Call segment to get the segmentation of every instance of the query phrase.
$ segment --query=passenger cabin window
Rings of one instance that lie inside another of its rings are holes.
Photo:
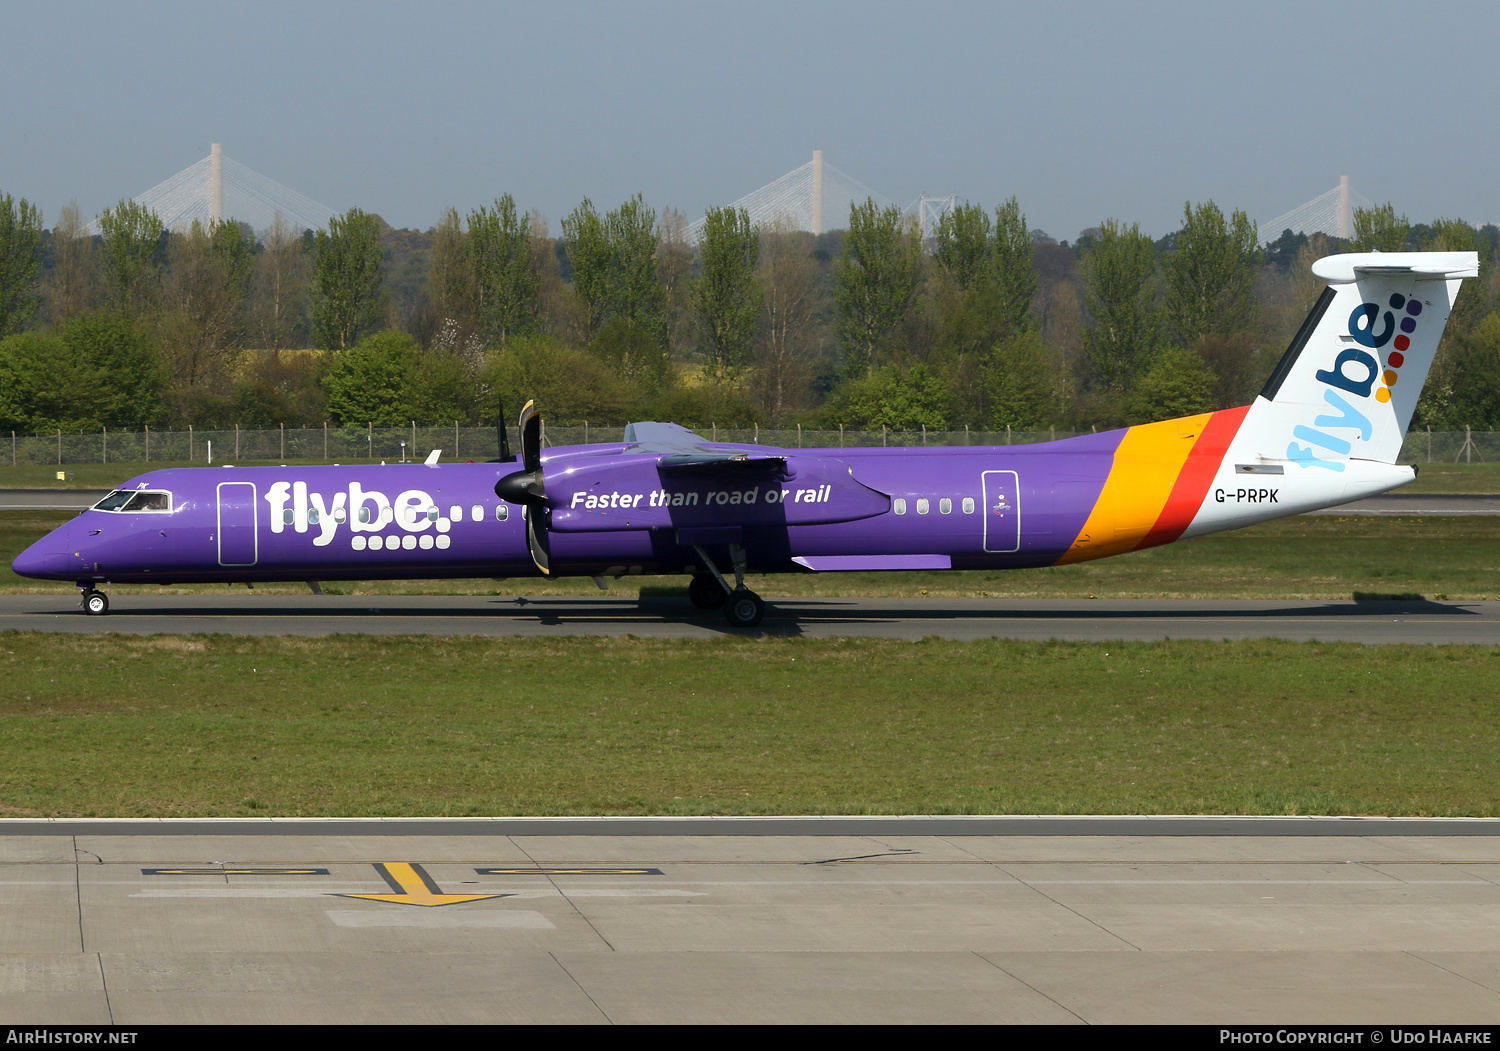
[[[894,513],[898,515],[904,515],[907,511],[907,501],[903,498],[896,498],[894,501]]]
[[[952,500],[949,498],[942,498],[939,503],[939,507],[940,513],[947,515],[952,513]]]
[[[928,498],[918,498],[916,505],[916,510],[917,514],[922,515],[928,514],[930,509],[930,504]]]
[[[973,514],[975,511],[975,501],[971,496],[962,500],[962,510],[964,514]]]
[[[503,522],[507,520],[509,515],[508,506],[504,503],[498,503],[495,509],[495,517],[496,521]]]
[[[478,504],[471,505],[471,520],[474,522],[482,522],[484,519],[484,508]]]
[[[163,491],[131,491],[123,490],[112,492],[97,504],[94,509],[121,512],[171,512],[171,493]]]

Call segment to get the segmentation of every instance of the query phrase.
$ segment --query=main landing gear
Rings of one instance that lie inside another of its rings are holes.
[[[732,627],[755,627],[763,619],[765,604],[758,595],[744,587],[743,578],[746,561],[744,550],[737,544],[731,544],[729,549],[735,577],[735,586],[731,587],[717,567],[700,546],[693,546],[708,572],[695,574],[689,586],[689,598],[698,609],[710,609],[722,607],[727,621]]]
[[[82,592],[81,605],[85,615],[103,615],[108,612],[109,604],[107,596],[97,589],[87,588]]]

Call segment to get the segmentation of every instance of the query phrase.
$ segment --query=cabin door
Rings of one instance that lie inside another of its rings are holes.
[[[223,566],[254,566],[258,559],[256,486],[249,482],[222,482],[217,487],[217,521],[216,536],[218,547],[218,563]]]
[[[983,512],[983,550],[987,553],[1012,553],[1020,550],[1020,498],[1017,472],[1012,470],[983,471],[982,484],[984,501]]]

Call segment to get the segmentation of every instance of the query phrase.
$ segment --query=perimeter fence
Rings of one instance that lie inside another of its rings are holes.
[[[347,427],[204,430],[106,430],[86,433],[10,434],[10,456],[13,466],[172,462],[345,462],[421,460],[437,448],[445,461],[490,460],[499,456],[498,428],[453,426],[413,427]],[[1077,436],[1082,432],[1051,429],[1042,431],[793,429],[721,428],[712,425],[697,432],[710,441],[792,448],[1019,445]],[[1500,431],[1425,431],[1410,431],[1403,446],[1400,462],[1500,462]],[[622,442],[623,426],[544,426],[542,439],[547,447]],[[511,427],[512,452],[519,450]]]

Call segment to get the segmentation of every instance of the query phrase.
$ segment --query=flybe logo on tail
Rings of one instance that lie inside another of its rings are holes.
[[[1384,311],[1377,303],[1363,303],[1351,313],[1348,323],[1349,336],[1363,347],[1346,347],[1339,352],[1330,368],[1316,371],[1315,378],[1326,386],[1322,396],[1326,405],[1337,413],[1316,416],[1313,427],[1298,424],[1292,429],[1295,440],[1288,444],[1287,457],[1305,469],[1315,467],[1340,472],[1346,468],[1343,461],[1325,458],[1328,451],[1344,457],[1353,450],[1351,439],[1327,432],[1353,429],[1361,440],[1369,441],[1374,430],[1370,419],[1343,395],[1366,399],[1373,395],[1378,403],[1389,403],[1412,336],[1416,330],[1423,303],[1393,292]],[[1384,368],[1372,351],[1376,352],[1390,344]]]

